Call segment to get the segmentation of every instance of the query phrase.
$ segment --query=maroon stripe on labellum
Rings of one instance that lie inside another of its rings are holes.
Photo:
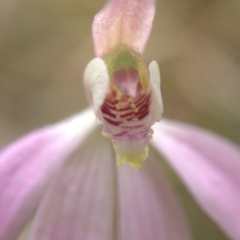
[[[121,122],[114,121],[108,118],[104,117],[104,121],[105,120],[109,123],[115,126],[119,126]]]
[[[103,105],[104,106],[105,106],[111,109],[115,110],[116,109],[114,104],[113,106],[111,103],[111,105],[105,101]],[[116,104],[118,103],[117,101]]]
[[[142,98],[134,104],[136,104],[136,107],[138,107],[142,105],[143,103],[144,105],[146,101],[147,102],[150,98],[150,94],[147,95],[147,96],[142,99]]]
[[[129,106],[122,108],[118,110],[117,110],[115,105],[118,104],[122,105],[118,102],[113,106],[110,106],[108,103],[104,102],[105,103],[101,106],[104,106],[110,109],[120,111],[125,111],[132,108],[129,107]]]
[[[142,114],[137,116],[138,120],[141,120],[142,119],[149,114],[149,110],[147,109],[145,112],[141,113]]]
[[[122,126],[123,129],[136,129],[144,127],[143,123],[142,125],[126,126]]]
[[[145,104],[139,108],[139,113],[138,111],[137,115],[142,112],[146,110],[146,108],[147,110],[149,106],[149,102]]]
[[[124,114],[121,115],[122,118],[128,117],[132,115],[135,116],[135,114],[132,110],[131,112]]]
[[[101,107],[102,113],[103,113],[110,116],[114,118],[116,118],[116,114],[111,113],[111,111],[105,107],[103,106]]]
[[[111,104],[117,104],[118,102],[119,101],[115,99],[114,101],[110,101],[106,99],[105,98],[105,102]]]
[[[142,119],[148,115],[149,111],[149,106],[151,99],[151,94],[150,92],[147,96],[146,94],[140,96],[136,101],[128,96],[129,95],[124,95],[120,101],[117,101],[114,97],[110,100],[106,98],[101,108],[101,110],[104,116],[105,121],[114,126],[127,125],[129,121],[130,122],[137,121]]]

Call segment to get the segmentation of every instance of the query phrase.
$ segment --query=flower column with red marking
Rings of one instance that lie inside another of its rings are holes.
[[[91,61],[87,67],[84,76],[86,89],[90,96],[89,98],[97,116],[104,126],[102,133],[112,141],[116,153],[118,166],[122,166],[126,161],[136,169],[141,166],[148,156],[148,147],[149,141],[152,137],[153,131],[151,127],[156,121],[160,121],[163,109],[160,87],[160,77],[158,65],[155,61],[151,63],[148,70],[140,54],[132,47],[126,44],[118,44],[103,55],[101,59],[97,58]],[[92,74],[96,72],[99,74]]]

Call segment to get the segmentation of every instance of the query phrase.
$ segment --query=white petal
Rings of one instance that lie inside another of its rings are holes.
[[[101,118],[100,108],[104,101],[109,87],[109,77],[107,68],[104,62],[101,58],[95,58],[89,62],[85,70],[84,75],[84,84],[86,92],[86,94],[90,104],[92,105],[95,113],[97,117]]]
[[[158,64],[156,61],[152,61],[149,66],[150,80],[151,88],[152,90],[151,103],[149,107],[150,113],[152,117],[153,122],[155,122],[160,121],[163,113],[163,104],[161,92],[160,81],[160,73]]]

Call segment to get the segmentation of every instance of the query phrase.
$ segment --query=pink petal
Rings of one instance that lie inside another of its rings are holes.
[[[89,110],[63,122],[50,126],[44,128],[31,133],[6,148],[0,155],[0,190],[1,194],[0,201],[0,239],[9,240],[15,239],[21,230],[29,220],[34,212],[40,200],[44,190],[46,188],[46,184],[54,170],[63,160],[67,158],[78,145],[83,140],[94,125],[94,118],[92,112]]]
[[[211,132],[192,126],[171,121],[164,121],[155,125],[155,133],[153,143],[165,156],[168,161],[180,176],[201,207],[231,239],[240,240],[240,227],[239,229],[240,218],[240,151],[238,147],[232,143]]]
[[[115,167],[115,163],[113,160],[113,153],[111,150],[110,142],[106,140],[100,135],[98,130],[86,144],[81,146],[80,150],[60,168],[54,177],[42,201],[37,213],[33,227],[33,230],[30,239],[43,240],[54,239],[61,240],[65,240],[69,239],[74,240],[104,240],[109,239],[109,235],[111,226],[111,210],[113,195],[113,167]]]
[[[100,56],[110,48],[120,43],[124,43],[138,49],[140,53],[142,53],[149,36],[152,26],[152,22],[154,17],[155,11],[155,0],[109,0],[105,7],[95,16],[93,23],[92,30],[95,48],[96,55]]]
[[[151,156],[137,172],[129,166],[125,166],[118,171],[119,180],[120,216],[121,220],[120,224],[121,228],[121,240],[155,240],[159,239],[164,240],[174,240],[178,239],[185,240],[191,239],[182,209],[172,189],[168,183],[162,171],[159,162]]]

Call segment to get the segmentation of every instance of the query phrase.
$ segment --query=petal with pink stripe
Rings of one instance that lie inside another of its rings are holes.
[[[119,193],[120,209],[119,213],[120,219],[120,232],[122,240],[154,240],[158,239],[165,240],[172,240],[181,239],[187,240],[191,239],[189,231],[181,205],[178,201],[177,197],[171,188],[161,169],[159,162],[151,155],[142,168],[137,171],[126,165],[123,168],[118,170]]]
[[[0,201],[0,239],[7,240],[16,239],[22,229],[31,218],[45,191],[48,181],[58,166],[62,164],[83,140],[95,125],[95,120],[92,111],[88,110],[83,113],[75,116],[65,121],[33,132],[22,138],[9,146],[0,153],[0,190],[1,194]]]
[[[83,239],[86,240],[104,240],[109,239],[109,235],[111,230],[111,218],[113,194],[114,183],[113,178],[113,169],[114,165],[113,157],[113,153],[109,142],[101,137],[98,130],[88,139],[72,157],[61,166],[50,183],[35,217],[30,239],[33,240],[53,240],[51,239],[64,240],[68,239],[75,240]]]
[[[160,123],[155,125],[155,134],[152,142],[157,149],[162,152],[166,159],[180,176],[201,207],[230,238],[236,240],[240,240],[240,227],[239,229],[240,218],[240,151],[239,147],[227,140],[209,131],[188,125],[172,121],[165,120]]]
[[[114,46],[120,44],[127,44],[137,49],[141,53],[143,52],[144,48],[149,36],[152,26],[152,22],[154,17],[155,11],[155,0],[109,0],[105,7],[96,15],[93,22],[92,29],[96,55],[101,56],[108,50]]]

